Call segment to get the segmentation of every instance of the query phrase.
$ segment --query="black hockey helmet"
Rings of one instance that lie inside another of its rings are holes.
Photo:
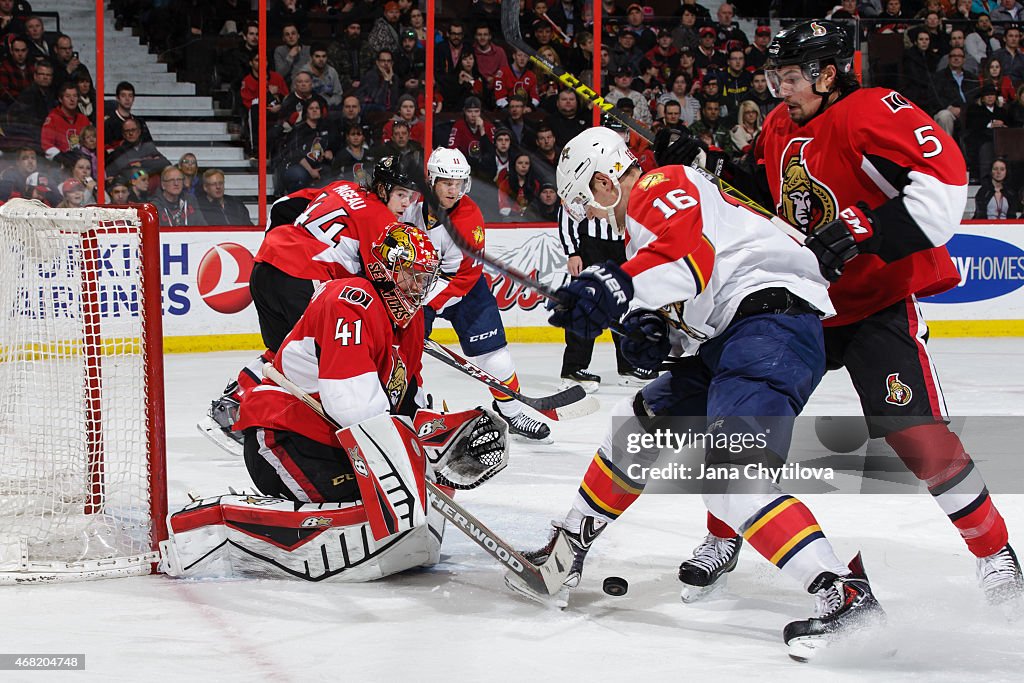
[[[388,202],[392,190],[396,187],[406,188],[416,190],[416,182],[407,174],[398,155],[389,155],[379,159],[374,166],[370,189],[384,202]]]
[[[769,84],[772,88],[773,95],[777,96],[778,80],[770,75],[772,71],[784,66],[798,65],[809,80],[815,82],[825,66],[834,63],[839,74],[852,74],[854,49],[845,26],[838,22],[826,20],[809,20],[792,25],[780,31],[769,45],[765,68]]]

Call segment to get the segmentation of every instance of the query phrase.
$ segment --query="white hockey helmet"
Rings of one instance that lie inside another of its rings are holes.
[[[557,191],[565,209],[575,221],[583,220],[586,216],[586,209],[589,205],[599,209],[611,209],[621,201],[621,196],[612,206],[603,206],[597,203],[590,188],[590,183],[594,174],[600,172],[609,176],[618,189],[618,180],[637,161],[620,134],[606,127],[597,127],[585,130],[572,139],[562,150],[556,171]]]
[[[459,198],[468,193],[471,186],[471,168],[467,159],[460,150],[438,146],[431,154],[428,160],[427,169],[429,184],[432,188],[438,178],[460,179],[464,181]]]

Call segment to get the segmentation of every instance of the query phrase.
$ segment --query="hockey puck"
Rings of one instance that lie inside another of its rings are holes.
[[[603,580],[603,591],[609,595],[618,597],[626,594],[628,590],[628,582],[621,577],[609,576]]]

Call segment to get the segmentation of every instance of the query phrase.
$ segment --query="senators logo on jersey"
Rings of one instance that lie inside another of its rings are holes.
[[[800,228],[806,232],[821,224],[834,220],[837,214],[837,203],[833,192],[808,172],[804,156],[804,148],[814,138],[793,138],[781,156],[781,190],[777,207],[779,215],[793,225]]]
[[[401,404],[408,386],[408,374],[405,364],[396,351],[392,354],[393,362],[391,372],[385,387],[392,408],[396,408]]]
[[[892,373],[887,376],[886,384],[887,386],[887,395],[885,398],[885,402],[893,405],[902,406],[908,405],[912,399],[913,395],[911,388],[899,380],[899,373]]]

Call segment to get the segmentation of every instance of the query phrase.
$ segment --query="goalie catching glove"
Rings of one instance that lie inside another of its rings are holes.
[[[454,413],[444,413],[422,408],[416,413],[414,424],[418,439],[434,471],[437,483],[457,489],[466,490],[475,488],[489,479],[506,467],[508,462],[507,437],[507,425],[489,410],[481,406],[470,410]]]

